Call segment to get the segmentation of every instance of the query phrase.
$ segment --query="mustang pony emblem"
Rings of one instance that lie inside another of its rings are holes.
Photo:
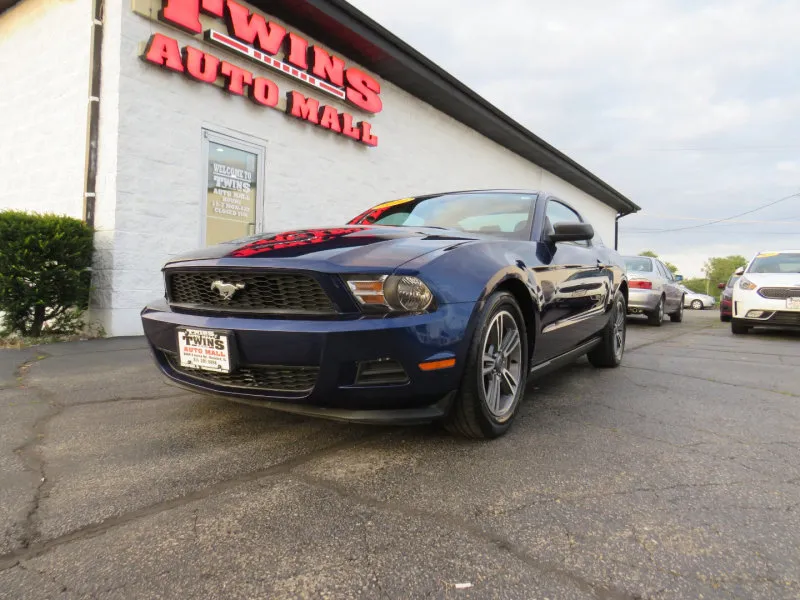
[[[210,289],[213,291],[216,290],[225,301],[229,300],[234,296],[237,291],[245,288],[245,284],[241,283],[226,283],[221,280],[215,280],[211,285]]]

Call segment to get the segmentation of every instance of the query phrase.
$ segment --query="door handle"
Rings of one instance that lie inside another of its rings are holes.
[[[605,264],[599,259],[597,259],[596,266],[597,264],[597,269],[600,270],[606,269],[609,266]]]

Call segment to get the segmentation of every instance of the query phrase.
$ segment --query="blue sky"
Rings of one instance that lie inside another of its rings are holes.
[[[548,142],[559,148],[642,206],[642,213],[621,220],[621,251],[627,254],[650,248],[677,265],[685,276],[697,276],[707,257],[734,254],[749,256],[762,249],[800,248],[800,197],[794,197],[730,222],[679,231],[655,231],[688,227],[737,214],[800,192],[800,7],[797,0],[646,0],[591,0],[494,0],[489,4],[476,0],[351,0],[352,4],[392,31]]]

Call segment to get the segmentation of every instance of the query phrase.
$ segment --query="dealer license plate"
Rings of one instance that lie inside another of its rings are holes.
[[[800,310],[800,297],[790,297],[786,299],[787,308],[790,309]]]
[[[179,329],[177,333],[180,365],[184,367],[219,372],[231,372],[230,349],[230,339],[227,333],[218,331],[198,329]]]

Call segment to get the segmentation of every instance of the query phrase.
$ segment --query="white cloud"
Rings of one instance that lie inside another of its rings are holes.
[[[800,190],[800,34],[800,11],[795,0],[605,0],[565,0],[550,3],[521,0],[494,0],[490,5],[476,0],[410,0],[401,3],[382,0],[350,0],[357,6],[541,137],[561,149],[642,206],[643,212],[622,220],[622,251],[637,251],[649,246],[688,271],[698,271],[707,257],[722,254],[751,254],[766,246],[800,246],[800,232],[796,225],[727,225],[656,234],[633,230],[676,228],[686,224],[647,214],[718,218],[745,211]],[[761,219],[782,220],[800,216],[800,198],[754,213]]]

